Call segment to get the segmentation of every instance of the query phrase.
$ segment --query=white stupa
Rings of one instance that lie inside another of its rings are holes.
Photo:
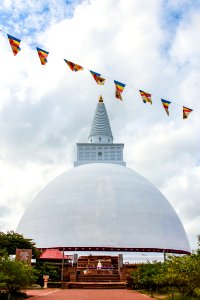
[[[38,248],[63,248],[67,251],[80,251],[155,252],[178,253],[189,253],[190,249],[186,234],[180,220],[171,205],[161,192],[146,179],[134,171],[126,167],[123,158],[123,144],[114,143],[109,121],[102,97],[100,97],[87,143],[77,143],[77,160],[74,164],[75,168],[62,174],[50,183],[39,193],[26,210],[17,228],[17,232],[34,239]]]

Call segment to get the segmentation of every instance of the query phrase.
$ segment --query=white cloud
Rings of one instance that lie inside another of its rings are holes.
[[[199,219],[197,198],[200,188],[198,183],[200,178],[199,170],[198,111],[198,97],[199,51],[195,41],[200,25],[198,19],[199,10],[190,7],[190,22],[185,22],[184,10],[178,24],[174,27],[173,38],[170,42],[172,23],[169,29],[162,18],[166,13],[163,1],[125,1],[94,1],[84,2],[75,7],[74,14],[67,18],[67,12],[63,13],[64,1],[60,2],[56,11],[53,0],[48,2],[50,14],[45,14],[44,5],[29,1],[19,1],[19,9],[13,7],[13,2],[4,1],[3,7],[13,11],[14,18],[10,22],[18,18],[18,32],[25,34],[35,26],[37,27],[33,37],[27,40],[50,51],[47,66],[41,66],[36,51],[25,42],[21,44],[22,51],[14,58],[6,37],[0,40],[2,52],[0,57],[1,91],[1,109],[0,122],[2,130],[0,134],[0,176],[5,179],[1,182],[2,204],[13,213],[3,217],[4,229],[12,229],[17,223],[22,212],[39,189],[55,176],[71,166],[75,156],[75,142],[86,141],[99,94],[103,94],[110,119],[115,141],[125,142],[125,159],[130,167],[134,168],[146,177],[162,190],[177,211],[184,224],[193,248],[196,242],[197,226]],[[121,103],[115,100],[113,78],[128,84],[123,93],[125,100]],[[91,69],[111,78],[104,87],[97,86],[87,70]],[[138,93],[138,87],[153,93],[153,105],[143,103]],[[64,61],[63,57],[85,66],[85,70],[73,74]],[[157,96],[171,100],[170,117],[168,118]],[[182,120],[182,104],[195,109],[188,120]],[[34,10],[34,15],[27,14],[26,20],[20,20],[20,13]],[[44,28],[38,26],[46,21],[48,25]],[[162,49],[170,44],[164,54]],[[22,24],[24,29],[19,31]]]

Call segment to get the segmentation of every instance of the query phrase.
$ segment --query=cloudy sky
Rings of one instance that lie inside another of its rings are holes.
[[[133,168],[157,186],[168,199],[180,217],[188,236],[192,250],[196,248],[196,238],[199,233],[200,215],[200,140],[199,135],[200,121],[199,86],[200,70],[200,2],[196,0],[92,0],[88,1],[58,0],[1,0],[0,12],[0,92],[0,231],[15,230],[22,214],[33,198],[45,185],[59,174],[73,167],[73,162],[76,158],[76,142],[86,142],[99,95],[102,94],[107,108],[115,141],[125,143],[124,157],[128,167]],[[14,57],[7,39],[7,33],[21,39],[21,51]],[[126,83],[122,102],[115,99],[113,79]],[[101,73],[107,80],[105,86],[97,86],[88,69]],[[49,51],[47,66],[41,66],[35,47]],[[153,94],[153,105],[143,103],[138,92],[138,88]],[[84,66],[85,70],[76,73],[71,71],[63,60],[64,58]],[[160,98],[172,101],[169,118],[161,105]],[[194,109],[188,119],[182,120],[182,105]]]

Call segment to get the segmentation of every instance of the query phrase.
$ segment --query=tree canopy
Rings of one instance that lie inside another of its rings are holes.
[[[150,291],[154,291],[162,287],[171,287],[176,289],[181,294],[190,296],[194,295],[197,290],[200,286],[200,253],[198,252],[191,255],[178,256],[172,256],[168,257],[167,261],[162,263],[154,261],[155,262],[151,263],[150,262],[139,267],[138,270],[132,273],[133,283],[135,287],[140,289],[142,288]]]
[[[39,252],[35,246],[35,243],[29,238],[24,238],[24,236],[13,231],[9,231],[6,233],[0,232],[0,253],[5,251],[10,255],[14,255],[16,252],[16,248],[21,249],[32,249],[32,252],[35,257],[37,257],[39,253]]]
[[[156,279],[158,283],[163,283],[170,286],[175,287],[182,295],[186,295],[190,296],[194,295],[196,289],[200,287],[200,255],[196,254],[191,254],[193,255],[185,255],[181,257],[177,257],[171,256],[165,264],[166,268],[165,270],[162,269],[160,273],[157,277]]]

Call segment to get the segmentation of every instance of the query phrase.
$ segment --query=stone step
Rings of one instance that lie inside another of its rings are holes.
[[[77,275],[77,282],[120,282],[120,276],[118,275],[105,275],[107,276],[103,275]]]
[[[71,289],[126,289],[126,282],[92,282],[69,282],[67,285],[68,288]]]
[[[84,279],[77,278],[77,282],[120,282],[119,278],[117,279],[108,279],[106,278],[107,279],[101,278],[96,278],[98,279],[92,278],[82,278]]]
[[[120,275],[118,274],[93,274],[89,273],[87,274],[78,274],[78,276],[94,276],[99,277],[97,276],[102,277],[100,276],[109,277],[116,277]]]
[[[109,277],[115,278],[119,277],[119,274],[79,274],[76,276],[83,277],[97,277],[95,278],[100,277],[110,278]]]

